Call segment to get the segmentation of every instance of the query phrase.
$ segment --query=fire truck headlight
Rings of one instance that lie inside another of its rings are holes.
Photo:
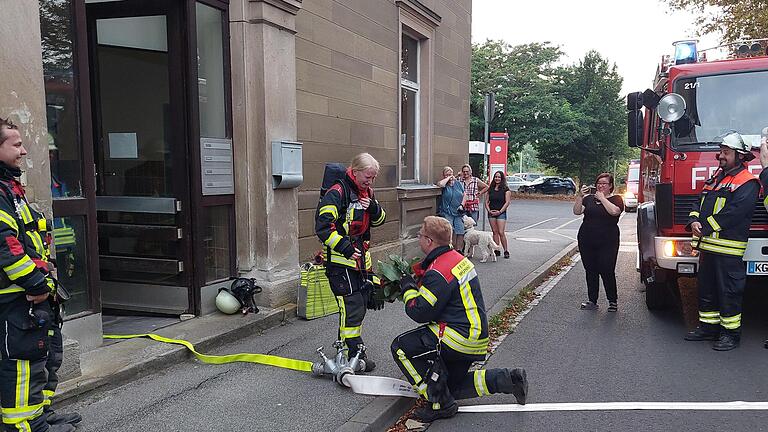
[[[694,257],[698,256],[698,250],[693,249],[692,245],[690,240],[666,240],[663,244],[663,252],[665,257]]]

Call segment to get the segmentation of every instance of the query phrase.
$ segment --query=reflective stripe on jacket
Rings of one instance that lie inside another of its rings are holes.
[[[363,269],[372,270],[372,260],[369,252],[370,228],[382,225],[386,219],[386,212],[371,193],[369,206],[366,211],[359,202],[357,188],[353,180],[348,176],[336,183],[325,193],[318,206],[315,219],[315,233],[324,245],[323,256],[325,263],[359,270]],[[352,257],[356,248],[363,252],[363,258],[354,261]]]
[[[759,184],[756,177],[749,172],[744,166],[740,166],[727,173],[720,172],[707,181],[700,195],[700,199],[690,213],[690,223],[697,221],[702,225],[701,237],[693,236],[693,247],[706,252],[730,256],[743,256],[746,248],[751,223],[759,190]]]
[[[434,250],[421,263],[422,267],[426,265],[426,271],[420,280],[417,288],[406,291],[403,295],[406,313],[410,318],[419,323],[425,323],[434,334],[439,336],[439,323],[446,323],[442,344],[456,351],[478,359],[484,358],[487,353],[488,341],[488,323],[478,277],[473,264],[464,256],[445,245]]]

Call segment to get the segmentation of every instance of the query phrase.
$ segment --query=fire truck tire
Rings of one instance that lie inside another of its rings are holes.
[[[669,308],[674,305],[674,297],[672,291],[674,288],[674,282],[667,281],[665,282],[645,282],[646,294],[646,305],[649,310],[664,310]]]

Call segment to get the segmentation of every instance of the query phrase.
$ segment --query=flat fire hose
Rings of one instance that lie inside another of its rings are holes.
[[[312,362],[270,355],[250,353],[244,353],[225,355],[210,355],[202,354],[196,351],[193,344],[185,340],[168,338],[155,334],[135,334],[131,335],[102,335],[106,339],[120,339],[149,338],[158,342],[181,345],[191,351],[200,361],[210,364],[223,364],[237,362],[243,362],[260,364],[305,372],[312,372]],[[396,378],[376,376],[349,375],[344,376],[342,380],[344,385],[350,388],[353,392],[364,395],[379,396],[396,396],[418,398],[418,394],[408,382]]]
[[[202,354],[196,351],[192,343],[184,340],[167,338],[156,334],[135,334],[133,335],[102,335],[106,339],[118,339],[149,338],[159,342],[182,345],[191,351],[200,361],[210,364],[223,364],[237,362],[244,362],[260,364],[306,372],[312,372],[312,362],[281,357],[270,355],[250,353],[244,353],[225,355],[210,355]]]

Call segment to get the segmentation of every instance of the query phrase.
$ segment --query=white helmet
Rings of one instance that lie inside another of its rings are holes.
[[[242,305],[238,299],[233,295],[230,292],[227,288],[220,288],[217,296],[215,302],[217,307],[222,313],[229,314],[234,314],[241,311]]]
[[[737,132],[733,131],[728,133],[724,135],[718,139],[720,146],[723,146],[731,148],[744,155],[747,161],[754,159],[755,155],[751,152],[751,148],[750,144],[746,143],[741,135]]]

